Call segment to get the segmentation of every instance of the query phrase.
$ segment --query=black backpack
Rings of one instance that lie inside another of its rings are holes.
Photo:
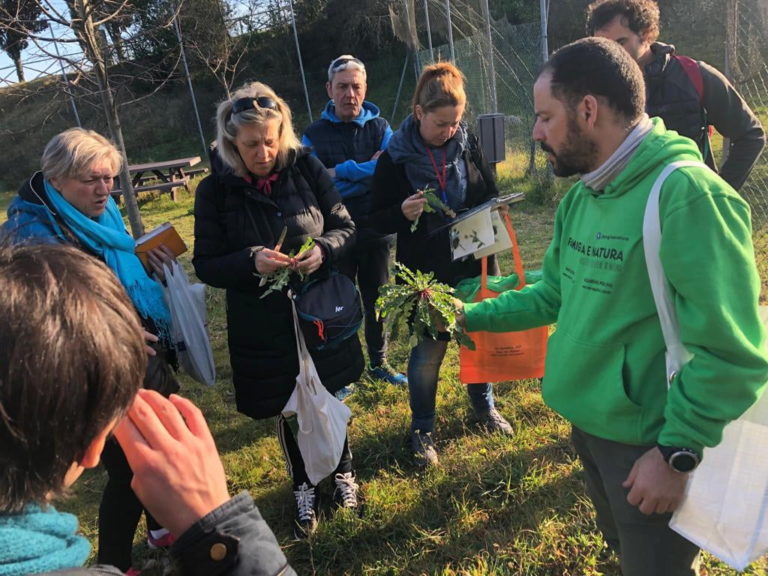
[[[292,292],[293,298],[299,318],[299,323],[309,350],[321,350],[334,348],[344,341],[357,333],[363,318],[361,299],[355,284],[347,276],[333,270],[329,275],[310,280]]]

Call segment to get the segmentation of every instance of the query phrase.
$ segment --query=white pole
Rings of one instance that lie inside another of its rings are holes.
[[[434,56],[432,40],[431,36],[430,17],[429,19],[428,2],[430,0],[424,0],[423,5],[424,3],[424,8],[425,18],[427,30],[428,43],[430,54],[430,58],[432,63],[434,63]]]
[[[548,41],[548,22],[549,0],[540,0],[540,11],[541,15],[540,20],[541,42],[542,58],[542,63],[547,62],[549,58]]]
[[[494,55],[494,48],[492,38],[490,15],[488,0],[484,0],[483,7],[485,13],[486,25],[486,30],[488,46],[489,69],[491,98],[491,112],[498,112],[495,74]]]
[[[291,19],[298,59],[305,97],[309,118],[310,123],[313,122],[313,118],[304,71],[300,47],[296,25],[293,4],[293,0],[290,0]]]
[[[65,69],[59,50],[57,42],[53,41],[54,46],[60,66],[64,82],[69,86],[71,91],[71,85],[65,71]],[[81,121],[78,112],[72,93],[69,90],[69,97],[73,113],[75,117],[78,127],[82,127]],[[48,25],[52,38],[54,38],[53,29],[49,20]]]
[[[447,26],[448,32],[451,62],[456,63],[453,37],[452,28],[451,13],[450,0],[446,0],[445,5],[446,3]]]
[[[179,18],[178,12],[174,18],[174,26],[179,44],[181,54],[193,107],[196,119],[203,152],[203,158],[206,158],[208,154],[208,148],[206,144],[198,108],[189,70],[183,42]]]

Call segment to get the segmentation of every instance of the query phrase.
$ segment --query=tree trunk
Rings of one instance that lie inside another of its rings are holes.
[[[24,70],[23,69],[21,57],[16,58],[12,58],[15,66],[18,79],[19,83],[25,82]]]
[[[89,60],[93,65],[93,70],[97,78],[101,94],[102,103],[112,138],[123,156],[123,165],[120,176],[120,181],[131,230],[134,237],[143,235],[144,229],[128,169],[128,161],[119,117],[114,99],[109,84],[108,76],[98,33],[94,27],[92,17],[92,7],[89,0],[75,0],[74,5],[80,21],[77,27],[76,32]]]

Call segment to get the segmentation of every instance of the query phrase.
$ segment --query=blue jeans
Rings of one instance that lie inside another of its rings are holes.
[[[420,430],[424,432],[432,432],[434,427],[436,398],[439,373],[440,366],[447,350],[448,340],[434,340],[425,336],[411,351],[408,366],[408,375],[410,403],[412,415],[411,430]],[[491,383],[479,383],[466,385],[471,405],[477,414],[488,413],[494,406],[493,391]]]

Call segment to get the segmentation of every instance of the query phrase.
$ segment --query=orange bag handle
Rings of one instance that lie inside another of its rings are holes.
[[[520,290],[526,285],[524,269],[520,253],[515,231],[510,218],[508,212],[504,212],[501,216],[510,239],[512,246],[512,252],[515,271],[518,277],[518,284],[515,290]],[[481,288],[483,291],[487,290],[487,280],[488,274],[487,257],[481,258]]]

